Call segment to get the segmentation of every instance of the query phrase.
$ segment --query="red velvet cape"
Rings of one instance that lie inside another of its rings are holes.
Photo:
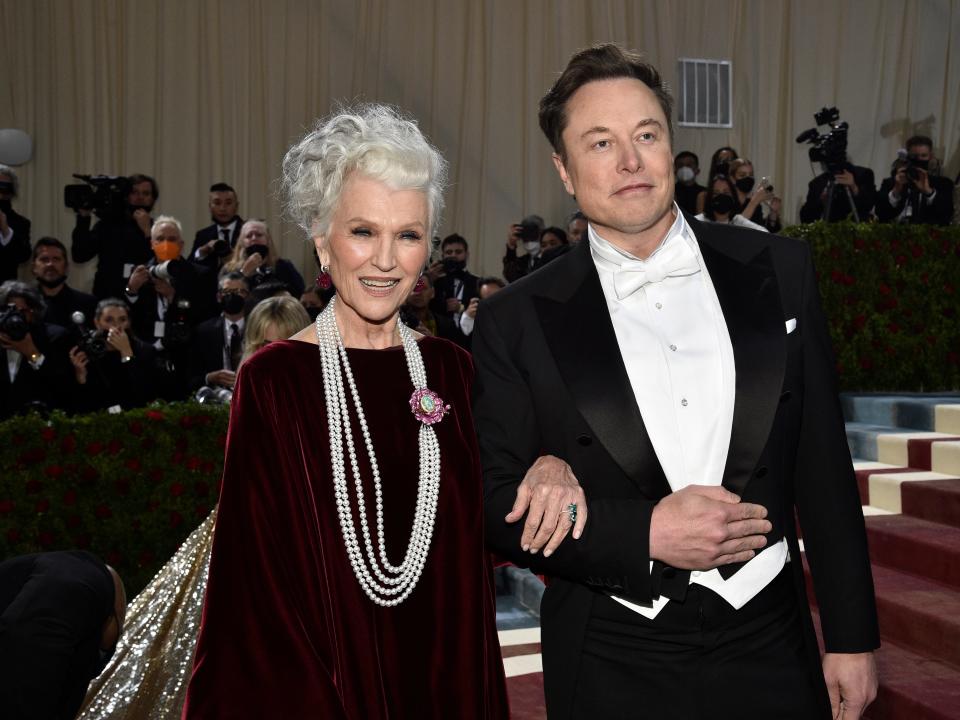
[[[355,577],[347,556],[335,504],[320,359],[317,346],[292,340],[270,344],[242,366],[233,400],[223,482],[201,628],[183,718],[506,718],[508,713],[502,662],[496,633],[494,595],[490,563],[484,549],[480,466],[469,401],[473,372],[469,355],[444,339],[425,338],[419,342],[430,387],[452,406],[450,412],[435,428],[441,449],[442,470],[438,511],[429,555],[415,591],[399,606],[385,609],[368,600]],[[388,557],[395,565],[403,558],[412,524],[418,476],[418,423],[407,404],[413,390],[402,347],[384,350],[347,350],[381,471]],[[371,533],[376,537],[369,466],[351,401],[351,425],[364,479]]]

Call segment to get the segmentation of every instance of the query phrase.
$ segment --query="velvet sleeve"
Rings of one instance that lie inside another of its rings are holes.
[[[310,601],[311,568],[315,566],[311,553],[320,552],[308,542],[289,541],[297,535],[304,503],[297,489],[307,485],[296,448],[298,440],[285,430],[283,400],[275,397],[270,374],[254,357],[241,368],[233,400],[221,494],[201,627],[183,718],[266,718],[301,717],[305,708],[315,708],[319,718],[346,718],[331,672],[314,651],[309,638],[317,636],[304,612],[304,603]]]

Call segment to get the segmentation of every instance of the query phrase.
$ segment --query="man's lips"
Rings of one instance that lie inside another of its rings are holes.
[[[651,184],[645,183],[632,183],[620,188],[613,193],[615,195],[621,195],[630,194],[634,192],[639,192],[651,189],[655,186]]]

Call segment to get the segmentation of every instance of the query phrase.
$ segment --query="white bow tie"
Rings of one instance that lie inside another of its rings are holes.
[[[646,284],[660,282],[668,277],[688,276],[700,272],[700,266],[696,256],[690,247],[680,238],[675,238],[672,242],[645,261],[622,260],[619,268],[613,272],[614,287],[618,300],[622,300],[632,295]]]

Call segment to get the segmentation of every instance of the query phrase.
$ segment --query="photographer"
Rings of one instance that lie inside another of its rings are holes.
[[[115,298],[109,298],[99,302],[94,313],[94,330],[85,335],[78,346],[73,347],[69,352],[77,388],[74,397],[74,410],[78,412],[90,412],[103,409],[117,411],[140,407],[154,399],[154,377],[156,353],[152,348],[131,334],[130,311],[125,301]]]
[[[32,272],[38,283],[38,288],[44,299],[46,308],[43,317],[44,322],[55,324],[68,329],[73,327],[72,315],[76,312],[82,313],[86,323],[90,323],[95,311],[97,301],[95,297],[67,286],[67,277],[69,266],[66,247],[57,238],[43,237],[37,241],[32,254]]]
[[[242,226],[239,239],[230,258],[220,271],[221,275],[236,271],[242,272],[249,282],[252,291],[273,286],[284,289],[297,299],[304,293],[305,285],[302,277],[291,261],[278,257],[268,226],[263,220],[249,220]]]
[[[22,282],[11,280],[0,285],[0,347],[3,351],[0,355],[4,361],[0,366],[0,420],[34,407],[40,410],[63,407],[69,370],[66,347],[67,333],[65,329],[43,322],[44,302],[39,292]]]
[[[147,263],[151,255],[149,238],[152,221],[150,214],[158,197],[158,189],[154,178],[136,173],[127,179],[128,190],[123,210],[103,210],[96,225],[91,228],[91,209],[77,208],[76,225],[72,235],[71,255],[74,262],[85,262],[97,257],[98,263],[93,285],[93,293],[97,298],[120,297],[135,267]]]
[[[782,200],[773,193],[773,189],[766,178],[762,178],[760,184],[757,184],[752,163],[748,159],[738,158],[729,164],[729,179],[734,184],[736,191],[736,197],[739,207],[738,212],[745,218],[765,228],[772,233],[777,233],[781,228],[780,215]],[[768,209],[764,216],[764,207]]]
[[[217,299],[221,312],[219,316],[207,320],[198,325],[191,359],[192,363],[190,389],[194,391],[203,386],[218,386],[232,390],[242,356],[245,325],[245,308],[250,295],[248,279],[240,272],[234,271],[220,277]]]
[[[182,258],[183,244],[181,224],[175,217],[161,215],[154,224],[151,233],[151,246],[154,256],[149,263],[135,268],[124,291],[127,301],[132,305],[132,324],[136,335],[158,351],[157,395],[167,400],[185,399],[188,391],[190,353],[194,327],[199,319],[197,300],[200,272],[196,265]]]
[[[441,246],[441,261],[431,266],[427,273],[433,285],[432,299],[430,303],[430,310],[436,315],[445,317],[451,321],[453,328],[450,338],[467,349],[469,344],[466,336],[458,331],[460,316],[473,298],[478,297],[478,278],[465,268],[470,257],[467,240],[458,234],[452,234],[443,239]]]
[[[30,257],[30,221],[12,209],[12,201],[19,193],[19,180],[14,170],[8,166],[0,164],[0,282],[12,279],[16,279],[19,265]]]
[[[543,219],[536,215],[529,215],[519,223],[511,225],[506,245],[506,251],[503,261],[503,275],[508,282],[512,282],[530,273],[536,266],[536,261],[541,251],[540,236],[545,226]],[[517,249],[521,244],[527,254],[521,256],[517,256]]]
[[[876,205],[877,218],[882,222],[945,225],[950,223],[953,213],[953,197],[954,185],[949,179],[934,172],[937,162],[932,152],[933,142],[928,136],[913,136],[907,140],[905,149],[894,163],[891,176],[885,179],[881,185]]]
[[[849,188],[860,222],[867,222],[876,200],[876,189],[873,171],[868,168],[856,166],[846,160],[839,166],[820,174],[809,182],[807,198],[800,210],[800,219],[802,223],[808,223],[823,219],[829,222],[835,222],[852,219],[853,211],[844,188]],[[834,181],[829,217],[824,217],[831,177]]]
[[[219,271],[237,244],[244,221],[237,213],[239,205],[236,192],[229,184],[220,182],[211,185],[209,190],[208,205],[211,214],[212,224],[197,231],[189,258],[204,270],[201,280],[203,294],[205,299],[216,296]],[[204,310],[204,317],[213,317],[216,313],[216,308],[210,303]]]

